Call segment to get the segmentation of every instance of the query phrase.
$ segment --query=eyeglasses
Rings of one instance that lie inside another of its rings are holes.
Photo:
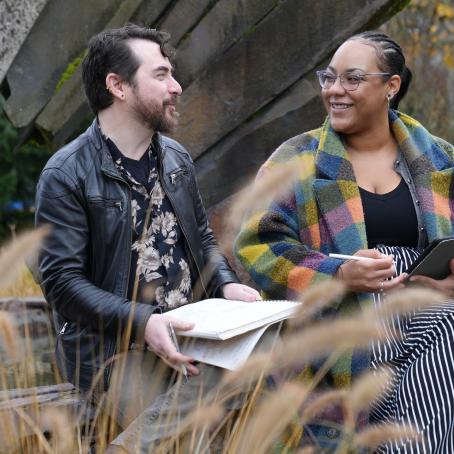
[[[356,90],[361,82],[367,80],[364,76],[377,76],[388,77],[392,75],[389,73],[346,73],[338,75],[335,75],[325,70],[320,71],[316,71],[316,72],[320,85],[323,89],[327,89],[333,86],[338,78],[339,78],[341,86],[348,91],[352,91]]]

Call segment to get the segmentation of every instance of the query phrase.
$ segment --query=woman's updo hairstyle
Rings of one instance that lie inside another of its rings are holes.
[[[412,78],[412,73],[405,63],[405,57],[400,46],[388,36],[382,33],[371,31],[365,31],[352,37],[348,40],[363,40],[372,45],[376,51],[379,69],[392,75],[399,75],[401,79],[401,86],[399,90],[390,101],[390,108],[397,109],[400,102],[406,94]]]

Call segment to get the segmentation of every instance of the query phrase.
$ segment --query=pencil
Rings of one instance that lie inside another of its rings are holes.
[[[176,349],[178,353],[181,353],[176,335],[173,327],[171,322],[169,322],[169,328],[171,337]],[[181,364],[181,369],[184,376],[187,381],[188,379],[188,375],[187,370],[184,364]]]
[[[330,252],[329,257],[346,260],[354,260],[358,261],[365,260],[369,260],[372,258],[368,257],[360,256],[356,256],[340,254],[331,253]]]

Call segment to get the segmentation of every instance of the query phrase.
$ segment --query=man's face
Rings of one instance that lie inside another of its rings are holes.
[[[141,63],[129,88],[126,99],[131,113],[138,121],[154,131],[171,132],[177,127],[179,115],[175,108],[182,91],[181,86],[173,77],[173,68],[168,58],[162,55],[159,45],[151,41],[139,39],[134,39],[129,42],[130,47]]]

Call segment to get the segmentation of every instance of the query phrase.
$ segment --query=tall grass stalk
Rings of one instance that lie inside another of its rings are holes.
[[[299,448],[299,440],[304,424],[315,419],[334,403],[343,407],[342,442],[337,452],[354,452],[363,447],[374,448],[387,440],[414,437],[414,430],[393,424],[357,429],[356,420],[361,411],[366,411],[385,390],[389,371],[366,374],[344,390],[328,391],[317,397],[314,392],[341,353],[355,349],[368,349],[372,341],[383,339],[382,320],[444,301],[439,293],[416,289],[391,294],[383,310],[372,309],[343,318],[314,322],[313,315],[343,297],[346,288],[338,281],[328,281],[302,292],[303,307],[281,335],[281,341],[270,351],[254,354],[238,370],[225,373],[215,388],[208,393],[200,391],[196,404],[187,417],[169,421],[157,419],[163,425],[176,423],[177,433],[149,450],[157,453],[216,452],[224,454],[243,453],[269,453],[278,445],[282,452],[316,453],[318,446]],[[112,391],[99,399],[90,419],[84,414],[71,412],[63,405],[45,405],[39,395],[32,396],[30,405],[25,407],[17,400],[17,408],[10,410],[12,394],[4,393],[0,404],[1,444],[14,453],[64,453],[87,454],[92,443],[101,454],[120,429],[108,415],[117,411],[120,395],[114,390],[121,389],[129,371],[126,359],[131,339],[131,323],[129,323],[118,346],[118,354],[108,360],[96,375],[92,388],[93,393],[103,378],[105,367],[115,366],[116,375],[112,382]],[[25,339],[18,333],[13,320],[5,312],[0,312],[0,332],[4,356],[9,358],[17,388],[34,386],[37,374],[33,355],[31,330],[25,329]],[[238,221],[254,201],[280,197],[301,171],[293,162],[272,174],[265,175],[250,193],[246,193],[231,210],[229,232],[238,228]],[[1,286],[10,285],[21,272],[21,265],[29,252],[35,252],[46,233],[45,229],[17,236],[12,244],[6,246],[0,256]],[[315,377],[302,380],[287,373],[315,361],[322,362]],[[7,388],[9,371],[4,364],[0,364],[0,387]],[[234,409],[227,409],[227,402],[243,395],[243,405]],[[168,380],[168,375],[156,373],[153,377],[157,393],[160,384]],[[203,273],[207,282],[214,269],[211,263]],[[170,404],[175,405],[179,394],[175,394]],[[270,385],[270,377],[276,378],[274,387]],[[225,247],[228,240],[220,239]],[[288,184],[280,185],[283,178]]]

